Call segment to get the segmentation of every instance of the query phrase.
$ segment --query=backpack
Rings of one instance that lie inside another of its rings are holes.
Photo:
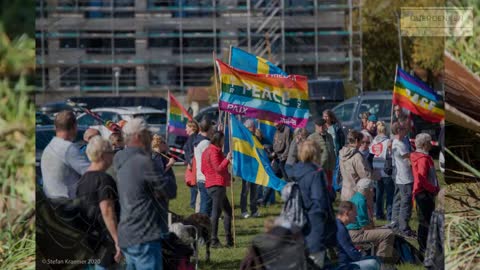
[[[393,160],[392,155],[388,152],[387,151],[386,159],[384,167],[384,173],[389,176],[392,176],[393,170]]]
[[[308,229],[309,225],[308,215],[304,205],[300,188],[296,180],[291,182],[287,183],[284,189],[291,190],[281,212],[280,216],[294,225],[302,229]]]

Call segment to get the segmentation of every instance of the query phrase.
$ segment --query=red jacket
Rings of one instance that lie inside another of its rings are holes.
[[[222,152],[222,149],[212,144],[210,144],[207,148],[202,155],[202,159],[201,170],[204,175],[206,179],[205,183],[205,187],[208,188],[214,186],[229,186],[231,177],[228,171],[229,160],[225,158]]]
[[[432,157],[423,153],[417,152],[411,152],[410,157],[414,179],[413,190],[413,198],[415,198],[415,195],[423,191],[426,191],[430,193],[437,194],[439,190],[437,177],[431,174],[435,174],[435,170],[434,163]],[[432,178],[435,177],[435,179]]]

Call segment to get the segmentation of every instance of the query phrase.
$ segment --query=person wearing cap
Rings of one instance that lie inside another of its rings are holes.
[[[117,185],[120,207],[120,220],[118,224],[118,244],[126,258],[127,269],[162,269],[162,235],[166,232],[163,224],[166,210],[159,201],[168,199],[164,178],[157,172],[151,157],[151,134],[144,119],[136,117],[127,123],[122,130],[126,145],[124,149],[116,153],[113,161],[113,165],[117,174]]]
[[[330,191],[333,191],[332,187],[333,171],[335,168],[335,148],[332,136],[327,132],[328,129],[326,125],[326,121],[322,118],[317,118],[315,121],[315,132],[310,135],[308,139],[316,142],[322,149],[321,156],[318,160],[320,160],[320,164],[326,174],[327,178],[327,186]]]
[[[366,127],[364,130],[367,131],[371,138],[371,141],[376,137],[377,133],[376,128],[376,124],[378,121],[377,115],[373,114],[368,117]]]
[[[377,246],[378,246],[376,254],[383,262],[394,262],[394,247],[395,235],[391,229],[375,229],[374,223],[372,217],[368,215],[367,199],[373,192],[373,180],[366,178],[361,178],[356,185],[356,192],[350,200],[355,206],[357,210],[357,214],[356,221],[346,226],[349,231],[349,234],[353,242],[373,242]]]

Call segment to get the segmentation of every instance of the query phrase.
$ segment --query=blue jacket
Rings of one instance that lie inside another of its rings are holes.
[[[194,156],[194,142],[196,138],[197,134],[195,133],[191,135],[190,135],[184,145],[183,150],[185,151],[184,155],[186,163],[190,165],[192,165],[192,161]]]
[[[337,232],[336,236],[338,244],[337,246],[339,251],[338,256],[339,266],[347,265],[352,262],[358,261],[362,259],[362,253],[356,249],[353,244],[351,238],[345,225],[338,219],[336,219]]]
[[[308,215],[310,226],[310,230],[305,233],[305,241],[310,253],[315,253],[326,249],[327,248],[336,246],[336,228],[335,219],[333,212],[332,204],[327,189],[325,175],[323,171],[319,171],[319,167],[312,163],[306,163],[300,162],[294,165],[292,177],[294,181],[298,181],[305,209]]]

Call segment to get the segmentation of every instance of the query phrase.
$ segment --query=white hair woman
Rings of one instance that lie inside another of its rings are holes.
[[[92,229],[99,233],[100,240],[106,248],[106,252],[100,252],[94,248],[95,254],[104,254],[99,259],[97,266],[100,270],[103,266],[105,269],[120,261],[121,257],[121,252],[118,243],[117,224],[117,213],[119,212],[117,188],[114,179],[105,172],[112,164],[114,152],[110,142],[100,136],[96,136],[91,138],[86,149],[86,153],[91,162],[91,164],[79,180],[77,188],[77,198],[80,200],[82,212],[92,224]],[[105,229],[109,232],[104,234]]]
[[[432,157],[428,153],[432,146],[431,141],[432,140],[430,135],[425,133],[421,133],[416,136],[415,141],[416,151],[410,154],[410,158],[411,162],[414,181],[413,188],[413,197],[415,198],[418,218],[418,229],[417,238],[421,252],[424,253],[426,248],[429,227],[432,214],[435,208],[435,197],[440,190]]]

